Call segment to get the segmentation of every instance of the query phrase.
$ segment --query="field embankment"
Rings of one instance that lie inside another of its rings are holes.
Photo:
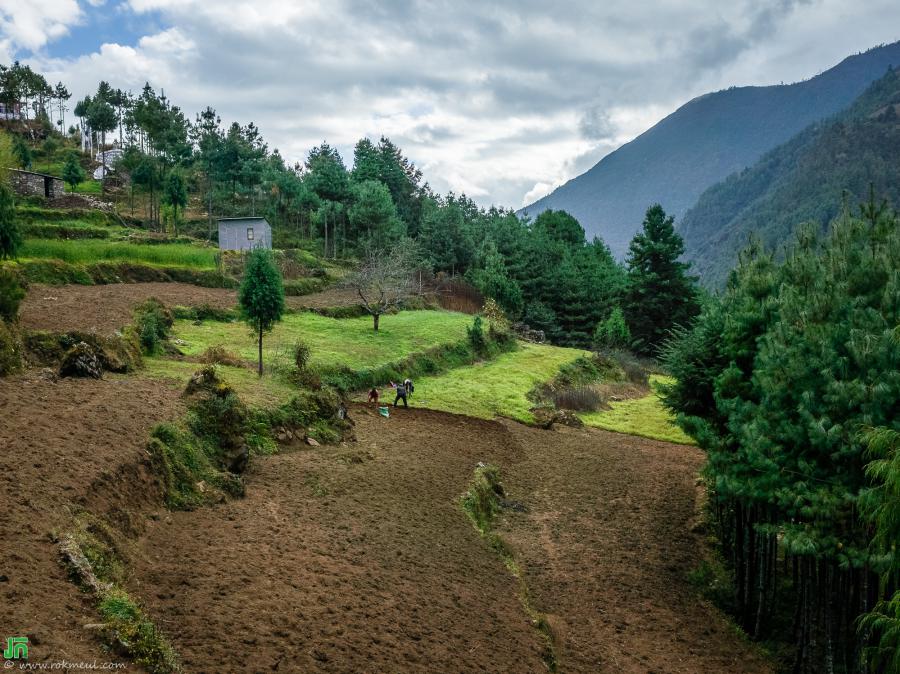
[[[61,535],[80,508],[87,507],[96,513],[107,513],[130,526],[143,526],[143,517],[128,518],[154,497],[153,480],[143,469],[146,442],[152,425],[183,413],[179,393],[135,376],[108,376],[103,381],[71,379],[55,381],[32,369],[23,374],[0,379],[0,470],[5,478],[0,483],[0,589],[4,596],[0,634],[28,636],[31,643],[31,661],[105,662],[115,658],[103,652],[95,634],[82,626],[99,622],[93,602],[72,583],[59,560],[59,549],[50,534]]]

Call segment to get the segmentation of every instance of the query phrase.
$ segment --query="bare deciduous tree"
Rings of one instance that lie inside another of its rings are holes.
[[[414,277],[416,254],[412,246],[402,243],[389,251],[374,249],[367,251],[359,268],[349,276],[345,282],[346,286],[356,291],[366,311],[372,315],[374,331],[378,331],[381,315],[401,305],[404,300],[419,293]]]

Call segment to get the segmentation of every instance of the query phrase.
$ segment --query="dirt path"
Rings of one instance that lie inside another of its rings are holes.
[[[0,381],[0,516],[0,637],[29,636],[29,661],[105,662],[115,658],[102,651],[94,635],[82,626],[98,620],[92,602],[68,580],[49,534],[68,524],[74,511],[82,505],[127,523],[130,511],[140,509],[142,500],[155,496],[141,462],[149,430],[157,422],[179,415],[180,405],[177,392],[134,378],[109,378],[102,381],[65,379],[54,383],[32,371]],[[91,495],[103,493],[102,501]]]
[[[32,283],[21,306],[20,319],[25,329],[64,332],[72,330],[109,334],[132,322],[133,307],[151,297],[155,297],[168,306],[195,306],[206,304],[218,308],[231,308],[237,305],[237,291],[221,288],[207,288],[181,283],[152,283],[98,285],[92,286],[77,285],[51,286]],[[289,308],[296,309],[353,305],[358,303],[358,298],[351,290],[331,288],[321,292],[299,297],[288,297],[285,302]]]
[[[247,481],[247,498],[192,513],[174,513],[169,520],[154,524],[142,544],[143,560],[135,570],[134,591],[145,599],[170,635],[189,672],[317,672],[542,672],[540,637],[530,624],[516,596],[516,582],[459,509],[459,500],[478,460],[512,463],[523,458],[502,425],[422,410],[399,411],[388,420],[372,415],[356,414],[359,441],[353,448],[302,449],[255,462]]]
[[[529,513],[507,515],[501,531],[511,542],[523,569],[535,608],[547,614],[556,637],[561,672],[658,672],[675,673],[768,672],[770,667],[743,641],[714,608],[699,600],[685,579],[699,561],[700,537],[689,532],[696,513],[696,476],[702,463],[702,453],[695,448],[591,429],[562,429],[554,434],[508,422],[506,426],[523,448],[526,460],[511,464],[504,472],[507,492],[528,506]]]

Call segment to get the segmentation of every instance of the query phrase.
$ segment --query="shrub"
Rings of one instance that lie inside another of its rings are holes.
[[[224,345],[212,345],[203,352],[200,357],[201,362],[214,365],[217,364],[235,367],[242,367],[244,364],[239,356],[227,350]]]
[[[475,316],[472,327],[467,327],[467,333],[470,344],[476,353],[482,353],[486,350],[487,342],[483,329],[483,322],[481,316]]]
[[[298,371],[304,371],[308,366],[311,354],[311,350],[308,344],[301,340],[297,340],[293,346],[293,353],[294,363]]]
[[[215,452],[213,457],[221,468],[234,473],[241,473],[246,469],[249,459],[249,448],[246,442],[246,436],[249,430],[249,409],[229,387],[218,386],[215,391],[196,398],[189,406],[189,427],[195,435],[208,442]]]
[[[84,342],[79,342],[68,350],[64,356],[59,371],[60,377],[75,377],[101,379],[103,370],[101,362],[96,350],[90,345]]]
[[[495,516],[500,509],[500,504],[499,500],[505,496],[505,492],[501,482],[499,468],[491,465],[479,465],[475,470],[474,478],[462,499],[463,508],[476,526],[483,534],[488,532]]]
[[[135,325],[144,351],[151,354],[158,351],[161,343],[167,339],[174,320],[171,312],[158,300],[154,298],[150,298],[137,307],[135,311]]]
[[[601,351],[598,355],[598,359],[613,363],[623,374],[625,379],[631,383],[644,387],[649,386],[649,371],[647,366],[631,353],[627,351],[619,349],[608,349]]]
[[[21,286],[16,275],[11,271],[7,269],[0,269],[0,319],[10,322],[16,320],[20,304],[25,295],[25,291]]]
[[[325,284],[322,279],[316,278],[302,278],[286,280],[283,284],[285,296],[302,296],[314,293],[322,290]]]
[[[116,641],[124,646],[135,662],[153,674],[164,674],[181,671],[174,651],[163,635],[131,598],[122,589],[112,588],[103,593],[99,606],[99,612],[104,621],[112,631]]]
[[[622,349],[628,347],[631,341],[631,336],[630,331],[626,322],[621,308],[615,307],[609,317],[598,324],[593,336],[593,341],[596,348],[601,348]]]
[[[11,189],[4,183],[0,182],[0,260],[12,258],[16,258],[23,242],[22,235],[17,222],[17,216],[14,205],[14,198]]]
[[[566,388],[553,392],[553,403],[557,409],[585,412],[598,411],[602,408],[605,403],[603,395],[595,388],[591,386],[578,386],[576,387]]]

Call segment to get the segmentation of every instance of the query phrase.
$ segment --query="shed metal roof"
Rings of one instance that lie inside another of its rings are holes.
[[[61,177],[22,169],[8,168],[7,170],[19,173],[40,176],[40,177],[49,178],[62,181],[63,180]]]

